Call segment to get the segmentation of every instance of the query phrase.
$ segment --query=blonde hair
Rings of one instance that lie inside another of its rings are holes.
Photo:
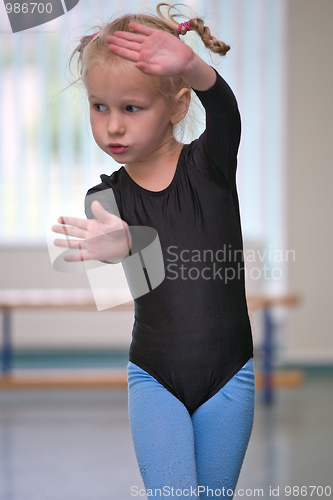
[[[180,25],[175,19],[176,17],[183,16],[177,8],[177,4],[171,5],[162,2],[157,5],[156,10],[158,15],[135,14],[130,14],[122,16],[100,27],[98,33],[82,37],[79,44],[74,50],[70,56],[69,65],[70,71],[74,56],[78,53],[77,69],[83,82],[86,85],[87,76],[92,68],[98,66],[108,66],[116,61],[118,65],[130,63],[126,60],[113,55],[107,48],[106,37],[113,34],[117,31],[121,31],[134,32],[129,27],[129,23],[134,21],[149,27],[165,31],[179,38],[180,35],[184,35],[188,30],[187,25],[199,35],[206,47],[213,52],[224,56],[230,48],[230,46],[212,36],[209,28],[204,25],[204,21],[199,18],[192,18],[189,23]],[[172,103],[174,97],[180,89],[185,87],[189,88],[188,84],[180,77],[154,77],[158,83],[157,87],[160,93],[168,100]],[[162,13],[161,7],[168,7],[166,16]],[[178,12],[171,14],[172,9]]]

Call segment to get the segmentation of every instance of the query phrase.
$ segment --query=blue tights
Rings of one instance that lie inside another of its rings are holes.
[[[199,407],[191,416],[183,403],[148,373],[133,363],[128,363],[128,377],[129,419],[135,452],[148,498],[210,499],[232,498],[239,475],[252,430],[254,414],[254,380],[253,359],[251,358],[217,393]],[[132,495],[138,495],[138,490],[133,490]]]

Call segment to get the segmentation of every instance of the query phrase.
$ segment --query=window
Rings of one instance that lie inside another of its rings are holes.
[[[5,16],[0,16],[1,35],[0,54],[0,94],[1,104],[0,125],[0,244],[5,245],[45,245],[45,223],[50,213],[56,213],[74,199],[82,200],[88,188],[98,183],[100,173],[110,173],[120,166],[98,149],[91,134],[87,101],[84,91],[73,86],[61,92],[70,82],[66,67],[70,54],[79,38],[110,17],[140,10],[154,12],[157,1],[126,1],[118,8],[119,2],[107,0],[95,0],[78,6],[64,16],[39,27],[15,34],[11,33],[9,22]],[[236,93],[242,117],[242,139],[239,153],[238,184],[244,240],[260,242],[261,247],[266,250],[283,249],[285,244],[284,209],[284,146],[285,117],[284,66],[285,56],[284,39],[286,0],[208,0],[204,2],[187,0],[187,5],[204,18],[212,33],[232,46],[225,59],[215,55],[211,58],[196,35],[188,33],[186,41],[199,47],[201,55],[220,72]]]

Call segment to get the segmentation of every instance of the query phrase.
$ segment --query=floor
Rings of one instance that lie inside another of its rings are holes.
[[[124,500],[135,498],[130,491],[138,491],[142,484],[132,446],[128,423],[126,403],[127,396],[125,391],[100,391],[69,390],[65,391],[0,392],[0,500]],[[333,498],[333,374],[309,374],[304,385],[297,389],[279,390],[272,408],[265,408],[258,392],[254,429],[237,488],[239,496],[269,498],[293,498],[297,496],[305,498]]]

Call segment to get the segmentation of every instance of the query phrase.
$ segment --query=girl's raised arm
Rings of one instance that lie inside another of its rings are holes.
[[[140,33],[134,33],[122,31],[117,31],[112,35],[107,36],[108,49],[113,53],[119,56],[134,62],[136,67],[146,74],[160,76],[182,76],[187,83],[194,89],[203,91],[207,90],[213,86],[216,80],[216,72],[204,61],[187,45],[173,35],[162,30],[157,30],[143,25],[139,23],[131,22],[128,27]]]

